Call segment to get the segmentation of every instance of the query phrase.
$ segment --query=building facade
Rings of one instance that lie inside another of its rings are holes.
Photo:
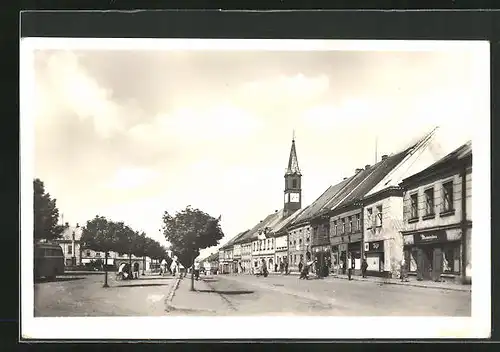
[[[468,142],[425,170],[403,180],[401,185],[404,190],[404,228],[402,232],[404,245],[404,255],[408,271],[416,275],[418,280],[433,280],[437,281],[445,279],[456,280],[460,279],[464,282],[470,282],[472,274],[471,247],[472,218],[471,214],[472,184],[472,143]]]
[[[76,226],[70,226],[68,222],[66,222],[60,238],[56,239],[54,242],[58,244],[62,247],[64,255],[64,260],[65,266],[77,266],[82,264],[82,252],[80,240],[81,239],[82,229],[77,223]]]

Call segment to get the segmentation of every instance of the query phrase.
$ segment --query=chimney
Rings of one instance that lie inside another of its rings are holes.
[[[357,174],[362,171],[364,170],[361,168],[356,168],[355,170],[355,174]]]
[[[371,165],[367,164],[366,166],[365,164],[365,170],[368,170],[369,169]]]
[[[388,155],[382,155],[381,158],[382,161],[386,160],[388,157]]]

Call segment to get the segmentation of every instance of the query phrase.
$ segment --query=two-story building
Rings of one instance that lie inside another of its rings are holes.
[[[245,270],[244,269],[242,261],[242,244],[238,241],[250,230],[246,230],[246,231],[240,233],[232,240],[233,246],[233,272],[236,273],[241,273]]]
[[[417,275],[418,280],[460,279],[464,282],[470,282],[472,274],[471,255],[471,242],[472,220],[471,208],[472,190],[472,143],[468,142],[426,169],[403,180],[401,186],[404,190],[404,228],[402,232],[404,244],[404,255],[408,271]]]
[[[64,255],[64,260],[65,266],[76,266],[82,264],[82,253],[80,240],[81,238],[83,228],[76,224],[76,226],[70,226],[68,222],[66,222],[60,237],[53,241],[62,247]]]
[[[403,241],[401,233],[403,229],[403,190],[399,185],[403,179],[424,169],[439,160],[445,155],[439,143],[439,139],[435,129],[416,142],[409,145],[401,161],[374,187],[362,198],[363,212],[362,216],[364,220],[363,233],[364,253],[368,264],[367,275],[391,277],[400,277],[400,266],[403,250]],[[387,155],[383,155],[382,161],[386,159]]]

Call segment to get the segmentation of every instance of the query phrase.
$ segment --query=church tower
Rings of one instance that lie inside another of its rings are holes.
[[[284,199],[284,218],[289,216],[301,208],[302,199],[301,188],[301,174],[300,169],[298,164],[298,160],[296,152],[295,139],[295,133],[294,133],[289,157],[288,166],[284,176],[285,180]]]

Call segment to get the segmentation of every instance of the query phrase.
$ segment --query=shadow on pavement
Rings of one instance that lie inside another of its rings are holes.
[[[162,286],[169,286],[166,284],[148,283],[139,283],[135,284],[131,284],[119,285],[115,285],[112,287],[145,287]]]
[[[217,282],[218,280],[219,279],[210,278],[206,278],[208,279],[204,279],[201,281],[208,282]]]
[[[69,281],[80,280],[84,278],[85,277],[57,277],[54,279],[43,278],[35,279],[35,281],[33,282],[38,283],[57,282],[62,282]]]
[[[235,295],[246,294],[250,294],[254,293],[254,291],[246,290],[236,290],[232,291],[216,290],[197,290],[197,292],[206,293],[216,293],[226,295]]]

